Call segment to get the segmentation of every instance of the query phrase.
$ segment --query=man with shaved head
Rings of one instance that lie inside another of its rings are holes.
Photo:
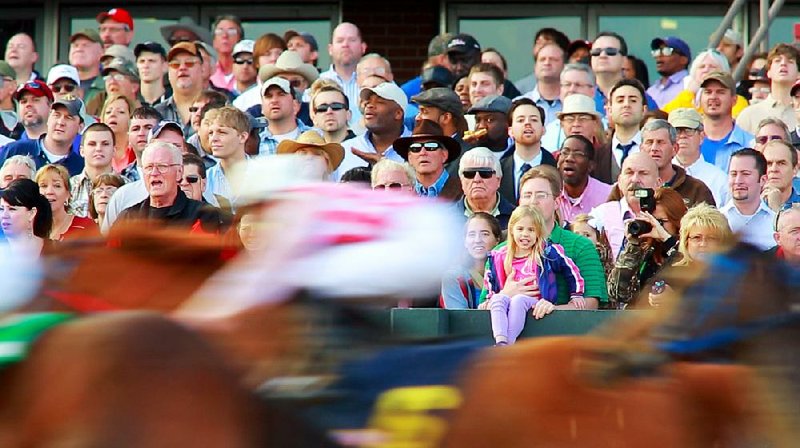
[[[641,212],[639,199],[634,194],[635,190],[645,188],[655,189],[661,186],[663,182],[659,177],[659,170],[655,161],[647,154],[641,152],[628,155],[623,163],[617,184],[623,196],[620,200],[607,202],[598,206],[591,211],[590,215],[602,222],[605,229],[615,258],[619,254],[625,235],[627,221],[634,219]]]
[[[357,81],[357,64],[365,53],[368,45],[363,42],[360,30],[352,23],[344,22],[337,26],[332,33],[331,43],[327,46],[332,63],[328,70],[320,74],[320,78],[333,80],[342,87],[352,107],[353,114],[350,123],[357,123],[361,116],[358,112],[359,96],[359,87]]]

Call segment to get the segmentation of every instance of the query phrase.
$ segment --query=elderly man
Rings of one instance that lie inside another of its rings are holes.
[[[189,42],[180,42],[172,47],[167,54],[169,82],[173,92],[172,96],[156,107],[165,120],[178,122],[183,126],[184,135],[189,136],[194,132],[191,126],[191,114],[190,109],[194,100],[203,91],[202,74],[202,56],[196,44]]]
[[[774,236],[777,246],[771,250],[777,258],[785,260],[794,265],[800,264],[800,208],[794,206],[782,211],[781,211],[776,219]]]
[[[103,47],[102,40],[97,32],[93,30],[87,29],[75,33],[70,37],[69,58],[69,64],[76,68],[79,74],[80,86],[83,96],[84,102],[89,102],[94,96],[103,92],[105,88],[102,77],[100,77],[100,62],[103,52]]]
[[[123,95],[135,104],[139,102],[140,94],[139,96],[140,82],[138,72],[134,63],[120,58],[115,58],[103,67],[102,73],[105,85],[105,91],[97,95],[88,102],[86,106],[87,113],[91,115],[100,115],[105,100],[113,95]]]
[[[107,48],[114,44],[129,46],[134,36],[134,27],[133,20],[130,14],[127,10],[120,8],[112,8],[112,9],[102,12],[97,15],[96,19],[99,24],[99,31],[104,47]]]
[[[729,179],[730,201],[719,209],[725,215],[732,230],[738,232],[741,240],[754,245],[762,250],[768,250],[776,245],[772,234],[775,214],[761,199],[761,192],[766,182],[767,161],[761,153],[749,148],[745,148],[734,152],[730,158]]]
[[[596,80],[594,74],[588,65],[580,63],[571,63],[565,65],[560,75],[560,90],[559,97],[562,104],[562,109],[567,97],[573,94],[580,94],[594,99],[595,103],[595,109],[598,114],[604,113],[603,101],[602,96],[597,93],[596,88]],[[548,122],[545,129],[545,133],[542,139],[542,146],[550,151],[554,151],[560,147],[566,136],[564,130],[561,126],[561,122],[557,119],[553,119]],[[554,118],[558,118],[558,114],[555,114]],[[606,123],[601,124],[605,127]]]
[[[677,148],[677,131],[665,120],[656,119],[649,122],[642,130],[642,151],[648,153],[658,167],[658,176],[663,182],[663,186],[671,188],[680,193],[689,208],[699,203],[704,202],[712,206],[716,205],[711,191],[703,182],[688,175],[682,167],[672,164]]]
[[[148,194],[146,199],[124,210],[117,221],[134,220],[148,221],[152,225],[167,225],[186,228],[192,232],[217,234],[226,231],[227,224],[219,209],[195,200],[187,198],[178,185],[182,180],[183,170],[182,155],[179,148],[166,142],[155,142],[147,145],[143,154],[144,184]]]
[[[386,190],[401,191],[410,194],[414,194],[415,172],[407,163],[402,163],[388,159],[382,159],[372,167],[370,175],[370,185],[373,190]]]
[[[20,141],[29,140],[37,140],[47,132],[47,118],[52,104],[54,100],[53,93],[43,81],[37,80],[24,83],[17,90],[14,95],[14,99],[17,104],[17,114],[24,129],[24,131],[19,138]]]
[[[455,202],[462,197],[461,183],[455,176],[451,176],[445,169],[445,165],[455,160],[460,154],[460,146],[456,140],[445,135],[438,124],[429,120],[421,120],[415,128],[410,137],[402,137],[396,140],[393,145],[396,152],[414,168],[416,175],[414,189],[419,196],[426,197],[438,197],[450,202]]]
[[[334,29],[328,50],[332,63],[328,70],[320,74],[320,77],[333,80],[340,85],[348,98],[350,104],[359,105],[359,89],[356,72],[357,64],[366,51],[367,45],[362,39],[361,32],[356,25],[348,22],[343,22]],[[353,113],[351,124],[358,122],[361,114]],[[353,108],[355,112],[359,108]]]
[[[289,81],[282,77],[276,76],[267,80],[261,85],[262,97],[261,109],[268,123],[267,127],[260,132],[259,154],[275,154],[279,143],[285,140],[296,140],[302,132],[311,129],[297,118],[301,107],[299,96]]]
[[[167,98],[171,96],[171,91],[168,92],[164,84],[164,75],[168,73],[168,67],[166,57],[166,51],[161,44],[154,42],[145,42],[137,45],[134,49],[134,55],[136,59],[136,67],[138,71],[140,80],[140,92],[143,104],[154,106],[166,101]]]
[[[639,198],[635,196],[635,190],[645,188],[655,189],[661,186],[662,181],[658,176],[658,167],[656,163],[648,154],[636,153],[629,156],[624,162],[617,185],[623,196],[620,200],[613,200],[600,205],[589,213],[601,222],[606,231],[614,258],[618,255],[625,237],[626,227],[626,222],[635,218],[641,211]]]
[[[800,53],[793,45],[781,43],[771,49],[767,58],[767,76],[771,83],[769,96],[764,100],[754,105],[748,106],[738,116],[736,121],[738,126],[750,133],[755,133],[757,126],[761,120],[770,117],[780,118],[791,130],[797,126],[792,100],[791,89],[798,79],[800,72]]]
[[[367,129],[365,133],[343,142],[345,157],[335,176],[338,180],[344,172],[357,166],[372,165],[382,158],[387,158],[400,162],[404,161],[393,148],[394,141],[401,137],[410,136],[411,132],[403,125],[403,119],[407,102],[405,94],[396,84],[386,82],[375,87],[362,90],[361,99],[364,110],[364,123]]]
[[[551,42],[543,45],[535,55],[535,62],[534,73],[536,77],[536,85],[533,90],[523,96],[532,100],[545,111],[546,119],[545,126],[556,119],[556,114],[562,110],[561,85],[561,80],[560,78],[566,62],[566,51],[555,42]]]
[[[216,52],[218,61],[210,77],[210,81],[216,86],[230,91],[234,88],[235,78],[232,73],[234,61],[233,52],[235,45],[244,38],[244,32],[241,21],[238,17],[231,15],[224,15],[217,18],[212,25],[213,35],[213,48]]]
[[[669,113],[668,123],[675,128],[677,136],[677,147],[672,163],[685,170],[686,174],[705,183],[713,195],[715,204],[725,204],[728,198],[727,176],[713,164],[707,162],[701,157],[700,146],[704,138],[703,127],[703,117],[693,108],[678,108]]]
[[[684,90],[683,80],[688,74],[687,67],[692,60],[689,45],[678,37],[671,36],[664,38],[655,38],[651,42],[652,55],[656,62],[656,67],[661,79],[648,88],[647,92],[660,108],[672,101],[677,94]]]
[[[727,172],[730,158],[732,153],[748,146],[754,136],[735,124],[732,115],[732,109],[736,99],[736,85],[730,74],[719,72],[711,72],[704,77],[700,87],[700,104],[704,114],[703,126],[705,137],[700,148],[704,160]]]
[[[35,43],[30,35],[24,32],[18,33],[12,36],[7,43],[4,59],[13,68],[16,73],[16,81],[20,84],[40,78],[34,69],[34,65],[38,60],[39,56],[37,52]]]
[[[18,155],[7,158],[0,169],[0,189],[4,189],[13,181],[19,179],[34,179],[36,170],[34,161],[28,156],[22,155]]]
[[[556,160],[550,152],[541,147],[540,141],[544,131],[545,111],[532,100],[528,98],[523,97],[514,101],[508,113],[508,123],[514,143],[505,156],[501,158],[501,163],[504,174],[500,189],[500,193],[508,200],[513,203],[518,202],[520,178],[531,168],[542,164],[556,166]]]
[[[456,203],[456,209],[466,217],[470,217],[477,212],[486,212],[497,218],[502,228],[507,228],[510,216],[515,206],[500,195],[499,190],[501,180],[503,175],[501,165],[495,154],[487,147],[476,147],[464,153],[460,161],[459,174],[464,195],[463,199]]]
[[[557,200],[559,207],[559,216],[564,221],[571,222],[578,214],[587,214],[595,207],[606,202],[612,190],[611,186],[590,176],[594,168],[594,147],[591,141],[580,135],[571,135],[565,139],[559,152],[559,157],[557,166],[563,180],[563,186]]]
[[[323,167],[319,170],[313,169],[322,173],[322,180],[331,180],[332,174],[340,165],[344,157],[344,150],[340,144],[336,143],[326,143],[316,130],[309,130],[300,135],[297,140],[285,140],[278,145],[277,154],[297,154],[305,156],[307,161]]]
[[[782,209],[790,207],[800,202],[800,196],[793,186],[793,181],[798,171],[798,157],[797,152],[790,143],[784,140],[771,140],[764,147],[762,153],[767,161],[767,181],[761,193],[762,200],[774,211],[778,212]]]
[[[385,82],[394,82],[394,77],[390,62],[384,57],[377,53],[370,53],[361,57],[356,67],[357,84],[363,88],[366,79],[372,76],[376,76],[380,78]]]
[[[53,103],[47,119],[47,132],[36,140],[22,140],[8,144],[0,157],[0,162],[15,155],[27,155],[33,158],[36,163],[37,169],[51,163],[57,163],[65,166],[72,176],[78,174],[84,169],[84,159],[72,150],[73,143],[84,127],[84,121],[81,111],[83,103],[80,99],[74,96],[67,96]]]
[[[310,105],[312,119],[314,127],[322,131],[322,136],[326,142],[341,143],[348,139],[354,138],[355,134],[348,128],[348,122],[351,116],[349,101],[340,86],[331,80],[317,80],[312,87],[312,93]]]
[[[483,98],[472,106],[466,113],[475,116],[475,132],[485,131],[485,135],[479,138],[472,143],[483,146],[488,148],[494,152],[498,158],[503,157],[512,148],[514,141],[509,135],[508,129],[509,125],[507,115],[511,107],[511,100],[503,96],[493,95]]]

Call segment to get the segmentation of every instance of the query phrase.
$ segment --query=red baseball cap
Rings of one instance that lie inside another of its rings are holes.
[[[51,102],[55,100],[52,91],[43,81],[37,80],[33,80],[19,85],[13,97],[14,99],[18,101],[23,93],[27,92],[37,97],[41,97],[46,96]]]
[[[102,12],[97,15],[96,19],[98,23],[103,23],[105,20],[110,19],[120,23],[126,24],[132,32],[134,28],[133,20],[130,14],[127,10],[120,8],[113,8],[109,10]]]

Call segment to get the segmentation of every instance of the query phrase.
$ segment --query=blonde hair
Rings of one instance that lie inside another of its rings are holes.
[[[526,264],[532,266],[535,264],[541,268],[546,240],[545,231],[545,221],[538,209],[532,206],[518,206],[511,215],[508,226],[507,245],[508,249],[504,261],[504,268],[507,275],[511,273],[514,256],[518,248],[514,236],[514,226],[520,221],[525,218],[531,218],[533,222],[534,231],[534,240],[532,244],[532,249]]]
[[[71,210],[70,207],[70,203],[72,196],[69,171],[63,165],[57,164],[48,164],[39,169],[36,173],[34,180],[37,185],[41,186],[40,183],[44,177],[52,174],[61,179],[68,194],[68,198],[65,202],[64,207],[68,214]]]
[[[106,109],[114,102],[121,99],[125,102],[128,107],[128,114],[129,120],[132,118],[133,112],[137,107],[136,103],[129,98],[123,95],[119,94],[115,94],[108,97],[103,104],[100,113],[100,120],[102,123],[105,116]]]
[[[690,262],[694,261],[690,256],[687,249],[688,243],[689,232],[696,229],[706,229],[710,230],[718,236],[722,245],[728,245],[733,241],[734,237],[726,217],[717,209],[705,203],[699,203],[687,211],[681,220],[680,225],[680,233],[679,252],[683,255],[683,259],[676,265],[686,265]]]
[[[203,118],[203,122],[209,124],[218,123],[223,126],[235,129],[237,132],[242,133],[250,132],[251,128],[250,121],[246,114],[233,106],[225,106],[213,109],[208,111]]]
[[[416,179],[416,175],[412,167],[407,163],[402,163],[385,158],[383,158],[372,167],[371,174],[371,186],[375,186],[377,180],[380,173],[386,171],[400,171],[404,173],[410,185],[414,185]]]

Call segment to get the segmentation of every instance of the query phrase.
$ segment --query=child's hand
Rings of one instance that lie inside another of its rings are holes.
[[[547,315],[551,313],[555,310],[555,305],[550,302],[546,300],[540,299],[536,304],[533,309],[532,314],[535,319],[540,319]]]
[[[536,298],[539,298],[540,294],[535,274],[516,281],[514,279],[517,270],[512,268],[500,293],[510,297],[521,294]]]
[[[492,299],[490,298],[486,300],[478,305],[477,309],[481,310],[485,310],[489,309],[489,306]]]

